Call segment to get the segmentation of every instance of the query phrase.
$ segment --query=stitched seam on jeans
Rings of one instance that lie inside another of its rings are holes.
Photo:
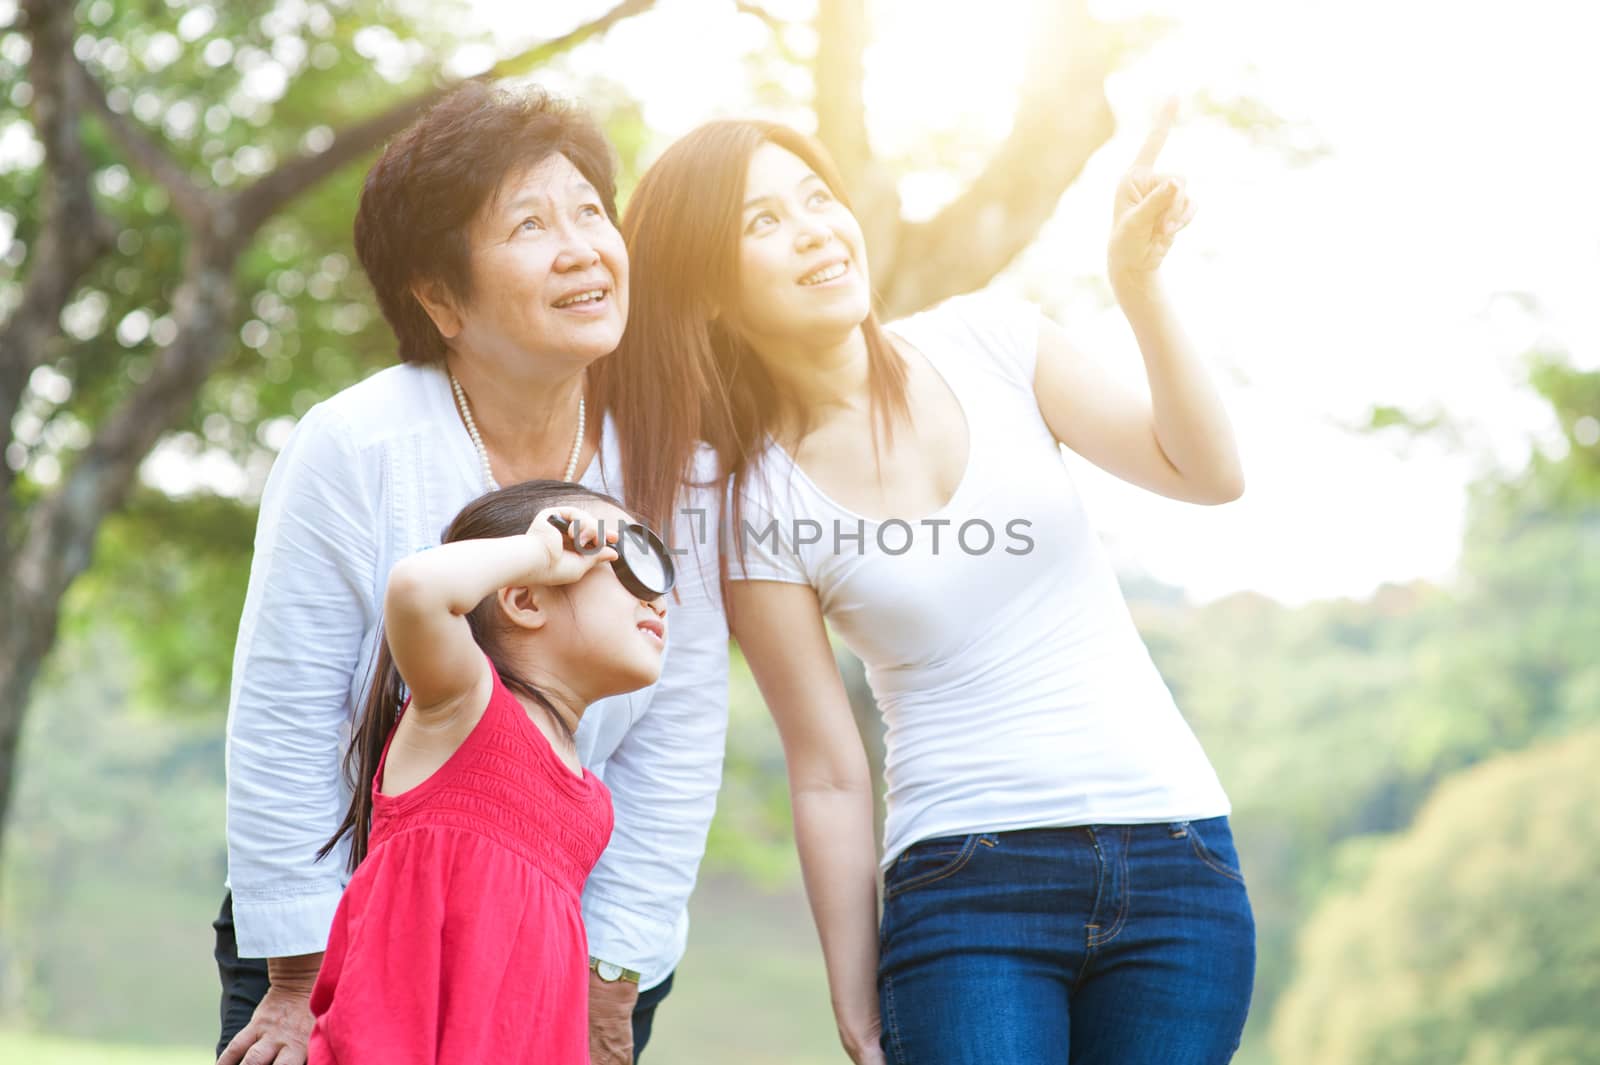
[[[1131,829],[1125,827],[1122,831],[1123,836],[1119,862],[1120,904],[1118,913],[1108,929],[1091,940],[1088,946],[1098,947],[1109,943],[1119,935],[1124,926],[1129,909],[1128,854],[1131,841]]]
[[[1191,831],[1189,835],[1192,845],[1192,850],[1201,861],[1216,872],[1238,883],[1243,883],[1243,877],[1225,866],[1218,860],[1213,857],[1209,850],[1201,843],[1198,833],[1194,832],[1191,826]]]
[[[934,872],[917,877],[895,886],[892,890],[886,887],[885,892],[885,899],[897,897],[906,891],[945,879],[961,871],[969,861],[976,849],[977,835],[970,837],[963,848],[948,866]]]
[[[885,975],[883,979],[884,987],[884,996],[887,1016],[881,1019],[882,1026],[889,1034],[889,1038],[896,1065],[904,1065],[905,1059],[904,1051],[901,1043],[894,1001],[892,978]]]
[[[1095,852],[1097,861],[1095,896],[1090,909],[1090,917],[1095,916],[1098,912],[1104,889],[1104,853],[1100,846],[1098,836],[1091,825],[1083,827]],[[1094,955],[1096,937],[1101,925],[1092,921],[1085,924],[1086,931],[1084,956],[1078,972],[1073,981],[1073,991],[1078,990],[1087,975],[1090,963]]]
[[[1094,957],[1094,949],[1091,943],[1086,948],[1078,971],[1073,978],[1071,989],[1074,993],[1079,989],[1087,976],[1090,964]],[[1088,926],[1094,928],[1099,926]]]

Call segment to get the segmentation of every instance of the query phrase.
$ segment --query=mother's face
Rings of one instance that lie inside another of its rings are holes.
[[[854,216],[802,158],[776,144],[765,143],[753,153],[747,170],[739,243],[738,323],[751,339],[811,343],[833,343],[860,325],[870,311],[870,291],[863,235]]]
[[[512,361],[529,354],[590,362],[616,349],[627,319],[628,261],[623,239],[606,214],[597,191],[567,157],[557,153],[531,167],[511,173],[497,195],[478,212],[469,229],[472,297],[454,309],[456,330],[453,335],[440,326],[452,348]]]

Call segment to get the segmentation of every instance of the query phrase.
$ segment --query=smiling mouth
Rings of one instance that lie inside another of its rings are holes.
[[[829,265],[799,279],[797,283],[803,286],[811,286],[823,284],[837,279],[845,275],[848,271],[849,265],[847,261],[841,261]]]
[[[639,623],[636,627],[641,631],[658,643],[664,643],[664,626],[658,621],[645,621]]]
[[[555,302],[552,306],[558,309],[565,309],[577,307],[585,307],[602,303],[608,298],[608,291],[602,288],[595,288],[573,294]]]

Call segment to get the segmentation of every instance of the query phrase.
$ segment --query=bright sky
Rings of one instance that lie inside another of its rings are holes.
[[[1600,366],[1600,200],[1587,193],[1600,153],[1580,101],[1600,99],[1593,16],[1559,0],[1504,4],[1351,0],[1335,6],[1301,0],[1213,0],[1205,4],[1104,3],[1095,9],[1105,19],[1155,13],[1175,20],[1174,30],[1108,87],[1121,128],[1072,189],[1034,247],[998,282],[1043,302],[1083,345],[1138,372],[1137,350],[1100,277],[1111,190],[1162,94],[1253,99],[1300,126],[1329,151],[1319,162],[1298,164],[1192,113],[1170,139],[1160,163],[1186,176],[1202,208],[1165,267],[1192,333],[1218,367],[1246,460],[1249,488],[1243,501],[1218,509],[1193,508],[1151,497],[1086,467],[1081,481],[1119,562],[1184,585],[1201,600],[1249,587],[1287,601],[1368,593],[1383,581],[1447,576],[1457,556],[1466,481],[1491,464],[1519,463],[1530,435],[1550,439],[1551,428],[1520,387],[1520,354],[1537,343],[1566,350],[1583,366]],[[895,157],[952,130],[992,143],[1007,131],[1031,13],[1026,0],[874,0],[875,43],[868,55],[868,120],[877,149]],[[730,4],[670,0],[566,63],[568,91],[600,75],[640,98],[661,145],[713,115],[757,110],[743,53],[766,40],[759,23],[729,15]],[[1448,414],[1465,428],[1466,453],[1349,432],[1375,403]],[[911,209],[928,214],[953,193],[981,150],[950,161],[951,172],[909,175],[902,188]],[[515,19],[520,34],[553,34],[571,25],[573,7],[541,25]],[[769,9],[805,15],[808,4],[771,2]],[[1506,293],[1530,293],[1538,308],[1531,314]]]

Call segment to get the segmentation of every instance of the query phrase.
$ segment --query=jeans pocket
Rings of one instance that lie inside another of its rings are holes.
[[[1192,851],[1203,863],[1219,874],[1239,883],[1243,883],[1244,879],[1226,816],[1198,822],[1186,822],[1183,826],[1189,839]]]
[[[919,842],[906,849],[889,868],[884,879],[884,899],[890,899],[913,889],[946,879],[961,871],[971,860],[980,847],[993,848],[998,844],[995,835],[988,833],[973,833],[965,836],[940,837]]]

